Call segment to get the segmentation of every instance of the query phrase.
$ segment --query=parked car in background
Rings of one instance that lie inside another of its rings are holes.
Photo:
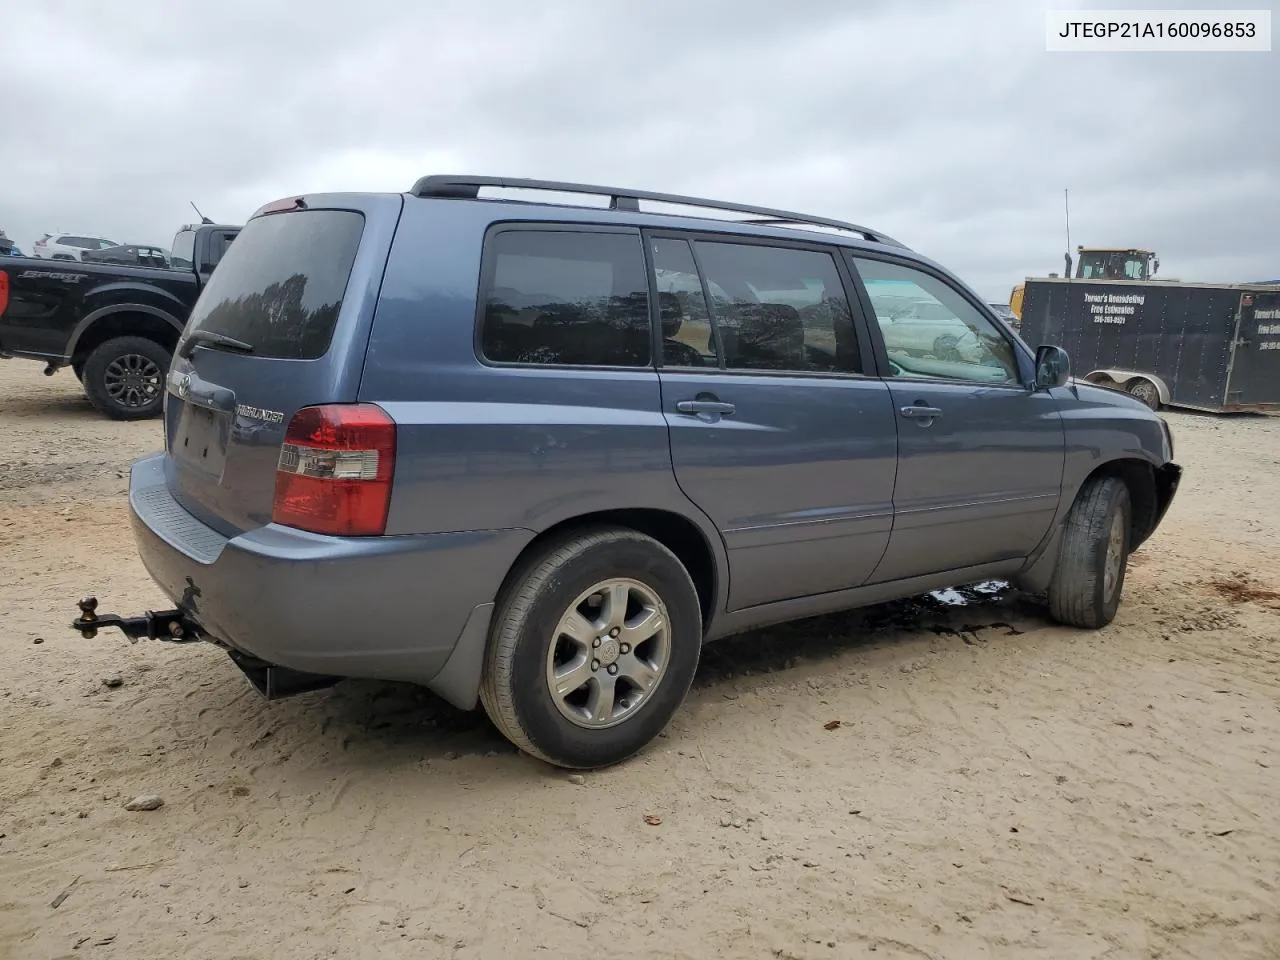
[[[83,599],[76,630],[118,625],[134,638],[214,641],[267,697],[355,677],[417,681],[464,710],[481,703],[501,732],[525,752],[565,767],[597,767],[625,759],[659,735],[688,693],[705,642],[760,626],[1000,577],[1046,598],[1051,617],[1079,628],[1102,628],[1117,614],[1129,555],[1159,526],[1180,479],[1167,424],[1133,397],[1071,381],[1068,357],[1056,346],[1027,347],[953,273],[873,229],[819,217],[717,201],[587,185],[469,177],[424,177],[406,194],[305,195],[266,205],[249,220],[193,307],[165,385],[165,449],[133,463],[128,501],[141,562],[176,608],[122,619]],[[479,191],[506,188],[581,195],[581,202],[510,202]],[[948,334],[974,348],[937,357],[934,342]],[[683,216],[640,208],[649,203],[707,211]]]
[[[988,364],[989,375],[998,380],[1003,376],[997,356],[988,349],[989,338],[985,339],[982,330],[964,322],[953,309],[933,298],[919,296],[920,290],[912,285],[908,291],[903,291],[903,281],[895,277],[866,280],[868,292],[875,307],[877,318],[884,333],[891,362],[904,361],[906,357],[915,360]],[[980,375],[976,366],[972,372],[975,379]]]
[[[184,227],[175,235],[174,248],[184,250],[181,268],[98,262],[65,263],[0,257],[0,358],[16,357],[44,362],[46,376],[70,365],[96,409],[113,419],[132,420],[160,415],[163,402],[163,384],[177,340],[190,310],[226,249],[239,231],[239,226],[210,224]]]
[[[8,237],[2,228],[0,228],[0,256],[24,256],[17,244]]]
[[[44,259],[81,261],[86,250],[101,250],[120,245],[116,241],[81,234],[59,233],[45,233],[33,246],[33,257]]]
[[[125,244],[98,250],[85,250],[82,256],[82,262],[93,262],[112,263],[163,268],[169,268],[171,263],[169,252],[163,248],[133,244]]]

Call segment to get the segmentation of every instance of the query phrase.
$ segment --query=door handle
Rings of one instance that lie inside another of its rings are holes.
[[[736,410],[736,406],[732,403],[717,401],[696,399],[698,400],[681,400],[676,403],[676,408],[678,412],[686,414],[703,414],[732,415]]]
[[[900,408],[900,412],[902,416],[909,418],[921,420],[931,420],[943,415],[943,411],[939,408],[921,405],[911,405]]]

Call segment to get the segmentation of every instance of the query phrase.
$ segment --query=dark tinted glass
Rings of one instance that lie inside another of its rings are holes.
[[[653,241],[653,255],[657,285],[662,336],[662,363],[667,366],[701,367],[718,365],[717,352],[704,293],[689,244],[686,240],[661,238]]]
[[[861,362],[851,312],[833,256],[828,253],[767,246],[697,241],[697,254],[711,293],[713,314],[725,355],[726,368],[808,372],[861,372]]]
[[[218,248],[212,252],[215,267],[225,254],[226,251],[235,240],[237,235],[236,234],[218,234],[219,240]]]
[[[364,218],[356,212],[317,210],[265,215],[249,222],[226,253],[193,310],[188,327],[220,333],[251,344],[255,356],[291,359],[316,359],[328,349],[363,230]]]
[[[641,245],[637,235],[590,232],[523,230],[499,233],[489,240],[486,251],[486,284],[481,293],[483,312],[481,346],[485,357],[496,362],[642,367],[650,363],[649,302]]]

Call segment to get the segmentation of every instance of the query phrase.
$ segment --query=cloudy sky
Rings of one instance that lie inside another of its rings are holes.
[[[1280,278],[1280,127],[1274,120],[1280,88],[1280,54],[1046,54],[1044,10],[1080,3],[809,0],[588,0],[516,2],[505,0],[226,0],[220,5],[176,0],[5,3],[0,48],[0,224],[26,250],[44,230],[86,231],[126,242],[168,243],[177,226],[193,218],[189,199],[217,221],[241,221],[263,202],[288,194],[327,189],[404,190],[422,173],[482,173],[608,183],[799,209],[873,225],[948,265],[988,297],[1003,299],[1022,276],[1062,269],[1064,188],[1071,188],[1071,243],[1147,246],[1160,252],[1163,274],[1193,281]]]

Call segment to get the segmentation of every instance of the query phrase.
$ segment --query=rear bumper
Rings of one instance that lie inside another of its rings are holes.
[[[139,554],[150,575],[175,604],[213,638],[265,662],[313,674],[412,681],[426,685],[460,706],[473,706],[492,601],[513,560],[533,536],[526,530],[495,530],[374,538],[339,538],[308,533],[272,524],[229,539],[200,522],[172,498],[165,484],[162,453],[135,462],[130,481],[130,514]]]

